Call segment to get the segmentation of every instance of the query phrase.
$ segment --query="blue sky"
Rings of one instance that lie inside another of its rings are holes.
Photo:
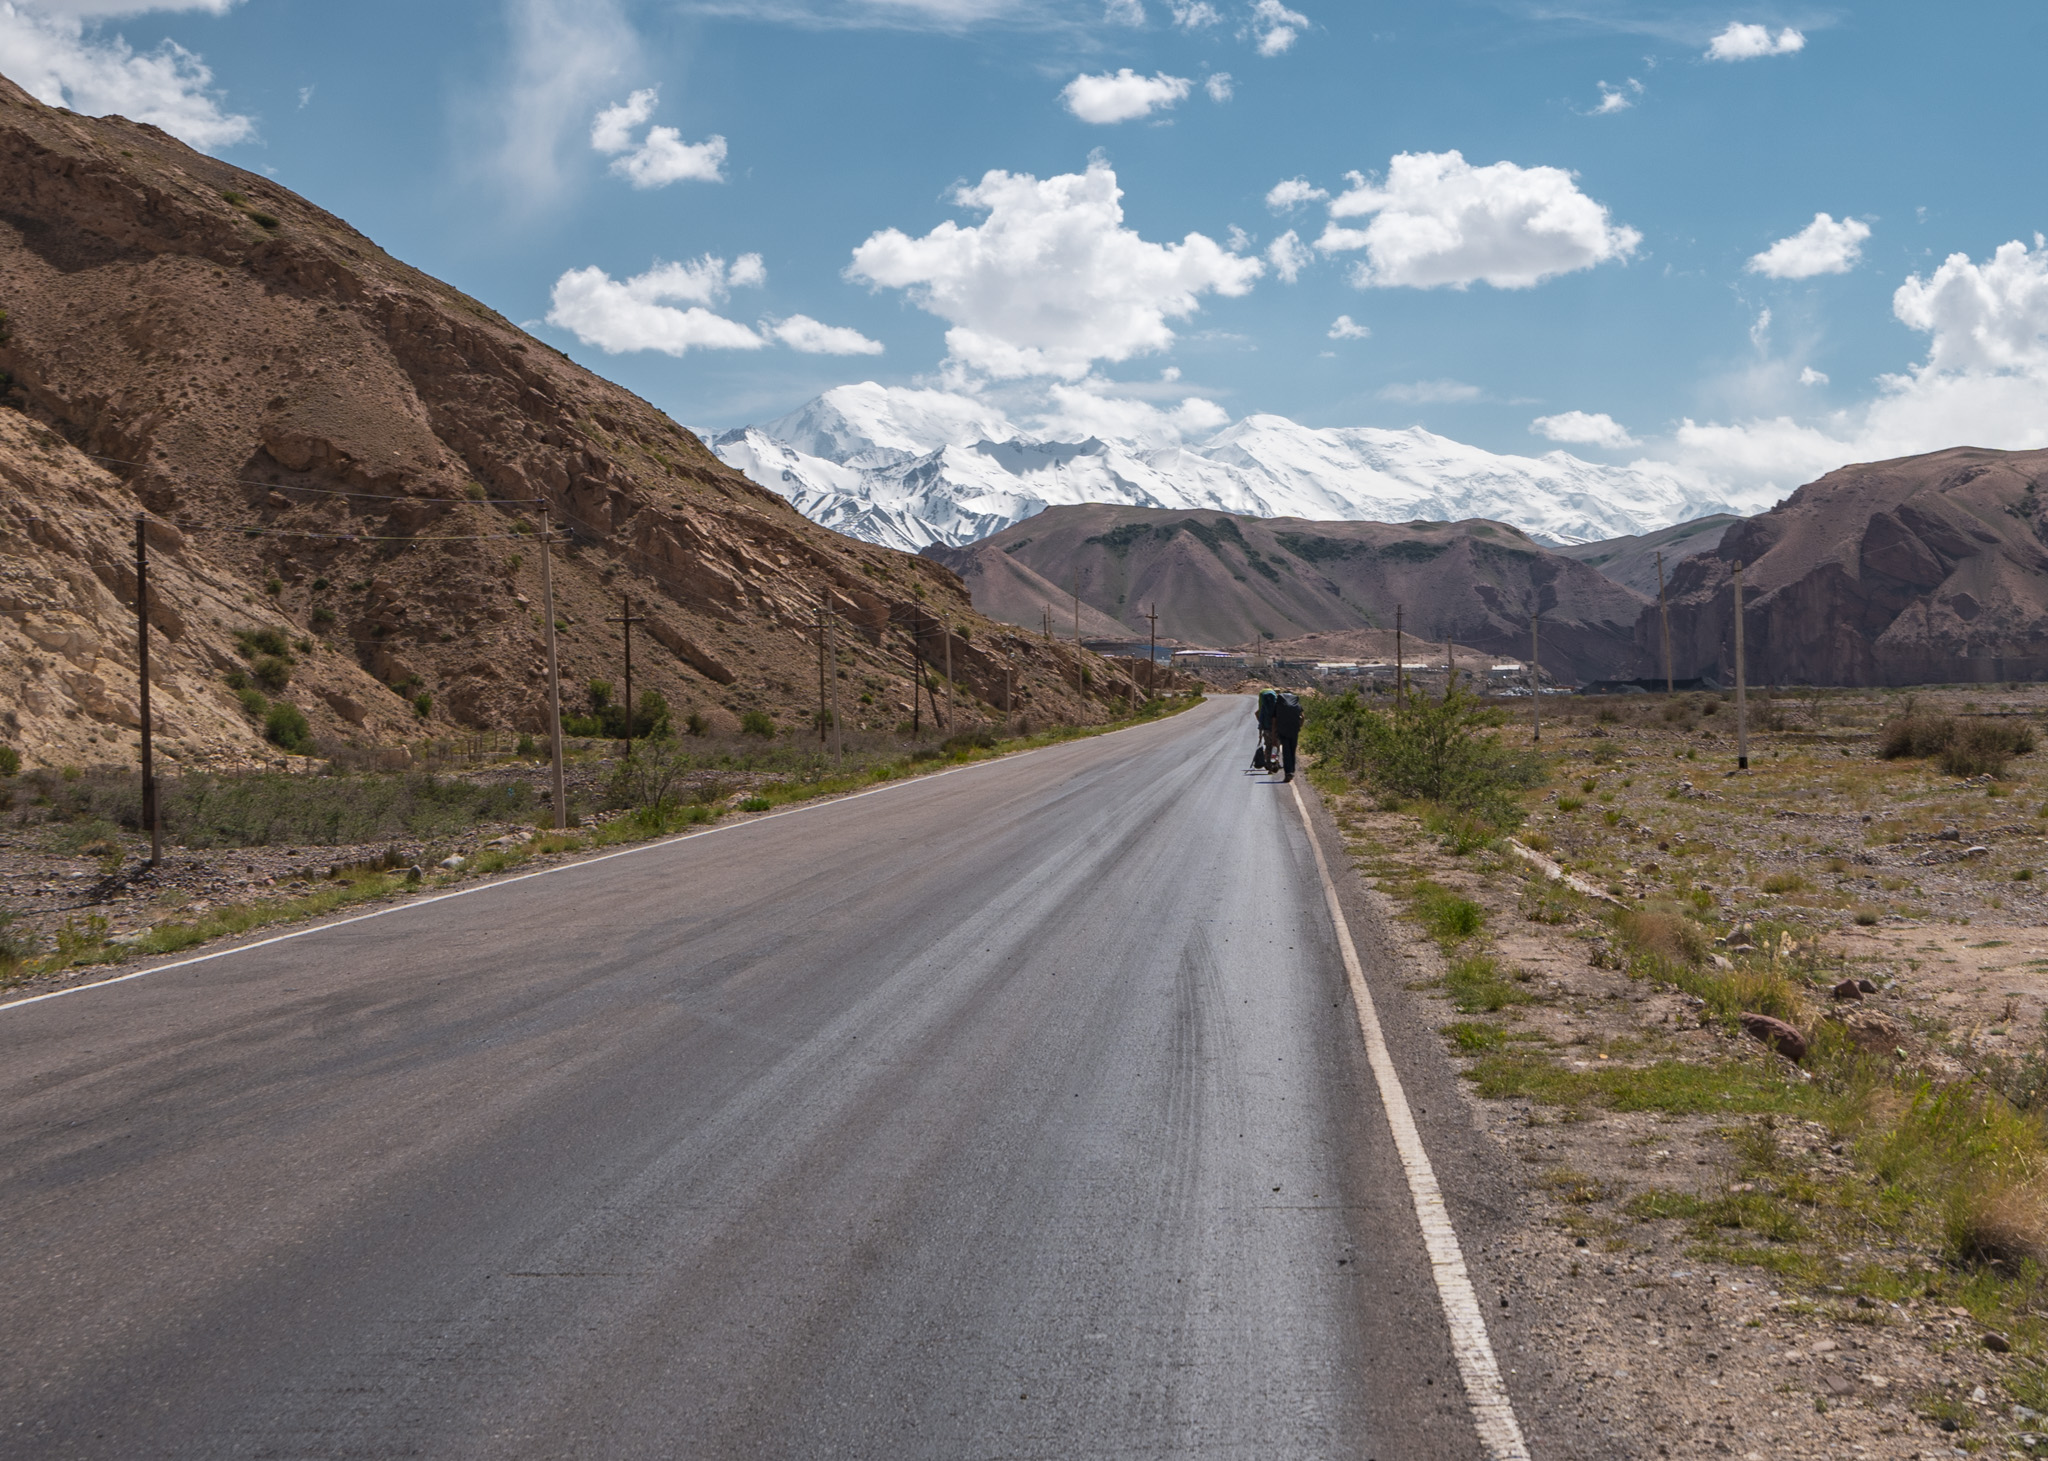
[[[2039,5],[1332,4],[1325,0],[683,0],[446,0],[438,5],[209,0],[164,10],[122,0],[0,0],[0,69],[52,101],[149,117],[343,215],[395,254],[460,286],[690,424],[716,428],[769,417],[843,381],[938,385],[1036,407],[1191,434],[1257,410],[1320,426],[1417,424],[1494,450],[1658,458],[1727,483],[1790,485],[1843,460],[1953,444],[2048,445],[2048,280],[2035,230],[2047,227],[2038,69],[2048,17]],[[618,107],[604,151],[592,126]],[[1300,178],[1294,207],[1268,194]]]

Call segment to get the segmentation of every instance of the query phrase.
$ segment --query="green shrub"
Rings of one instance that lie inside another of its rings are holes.
[[[11,778],[19,773],[21,765],[20,753],[12,746],[0,744],[0,778]]]
[[[288,751],[297,754],[309,754],[314,748],[310,726],[304,713],[296,706],[283,700],[270,705],[264,717],[264,732],[266,739]]]
[[[755,795],[743,799],[739,805],[741,812],[762,812],[772,809],[773,801],[764,796]]]
[[[773,738],[777,730],[772,718],[767,712],[758,710],[749,710],[742,715],[740,725],[741,733]]]
[[[318,630],[323,630],[330,627],[338,621],[335,613],[324,605],[314,607],[310,617],[311,626]]]
[[[635,737],[666,740],[671,734],[670,708],[664,696],[656,689],[643,690],[639,697],[632,727]]]
[[[1808,880],[1800,874],[1788,872],[1772,874],[1766,877],[1761,884],[1762,891],[1772,894],[1781,894],[1805,890],[1809,885]]]
[[[282,629],[272,627],[237,630],[234,637],[243,656],[252,660],[264,655],[290,658],[290,644],[288,634]]]
[[[1389,712],[1366,708],[1354,691],[1337,698],[1321,697],[1308,702],[1303,744],[1316,755],[1334,760],[1345,772],[1366,778],[1383,794],[1400,800],[1421,799],[1469,814],[1499,830],[1518,826],[1523,815],[1515,791],[1542,783],[1544,773],[1540,760],[1504,745],[1497,734],[1485,734],[1505,722],[1505,713],[1455,686],[1437,701],[1417,693]]]
[[[707,734],[708,725],[703,714],[693,710],[685,717],[685,733],[696,738]]]
[[[289,681],[293,662],[288,656],[264,655],[254,661],[251,668],[251,676],[257,685],[272,695],[283,692]]]
[[[1956,733],[1937,755],[1937,763],[1948,774],[1960,777],[1983,775],[2004,776],[2011,757],[2031,752],[2037,744],[2033,727],[2027,722],[1999,722],[1987,720],[1958,721]]]
[[[2011,758],[2034,751],[2038,739],[2031,722],[1940,716],[1910,709],[1882,726],[1877,737],[1877,755],[1885,759],[1934,757],[1945,772],[1955,776],[2003,775]]]
[[[252,687],[245,686],[237,691],[238,698],[245,712],[253,718],[260,720],[267,713],[270,703],[262,693]]]
[[[992,731],[982,728],[956,734],[941,742],[941,749],[950,754],[963,755],[977,749],[985,750],[994,748],[998,740]]]
[[[515,747],[515,754],[524,757],[529,757],[537,754],[537,745],[534,737],[530,734],[522,733],[519,737]]]
[[[416,716],[423,720],[429,717],[432,709],[433,701],[430,693],[422,691],[413,698],[412,707]]]
[[[22,966],[37,953],[37,946],[33,936],[13,928],[15,914],[0,910],[0,985],[19,977]]]

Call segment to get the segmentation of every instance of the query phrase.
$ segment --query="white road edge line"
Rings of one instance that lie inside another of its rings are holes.
[[[1529,1461],[1529,1452],[1512,1407],[1446,1205],[1384,1037],[1329,867],[1297,782],[1292,789],[1314,857],[1335,928],[1368,1057],[1400,1160],[1406,1175],[1474,1422],[1488,1461]]]
[[[1005,764],[1036,752],[1085,743],[1178,718],[1151,721],[1075,741],[1067,741],[897,781],[824,801],[809,802],[735,823],[677,835],[562,864],[328,922],[322,922],[287,933],[81,985],[0,1003],[0,1012],[106,988],[156,974],[224,958],[373,919],[409,911],[626,856],[643,853],[725,832],[743,830],[774,819],[823,809],[884,792],[923,785],[949,775]]]

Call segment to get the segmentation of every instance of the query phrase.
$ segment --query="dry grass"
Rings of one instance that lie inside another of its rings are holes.
[[[1970,1187],[1962,1193],[1951,1226],[1951,1242],[1965,1256],[2015,1266],[2024,1261],[2048,1266],[2048,1177],[2038,1176],[2006,1184],[1996,1183]]]
[[[1617,930],[1625,945],[1635,953],[1679,965],[1696,966],[1704,962],[1708,949],[1708,936],[1698,923],[1670,906],[1653,905],[1644,909],[1623,911],[1616,918]]]

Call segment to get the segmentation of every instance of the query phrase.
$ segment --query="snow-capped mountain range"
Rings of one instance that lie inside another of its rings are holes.
[[[834,388],[786,417],[706,438],[722,461],[790,500],[807,518],[851,536],[913,552],[933,542],[956,546],[991,535],[1050,506],[1095,502],[1162,508],[1205,508],[1264,517],[1383,521],[1496,519],[1551,543],[1570,544],[1644,533],[1714,512],[1755,510],[1756,504],[1732,505],[1653,462],[1610,467],[1557,451],[1534,457],[1494,454],[1417,428],[1310,428],[1274,414],[1249,415],[1199,442],[1168,445],[1116,439],[1053,440],[1024,431],[987,401],[941,391],[886,387],[871,382]]]

